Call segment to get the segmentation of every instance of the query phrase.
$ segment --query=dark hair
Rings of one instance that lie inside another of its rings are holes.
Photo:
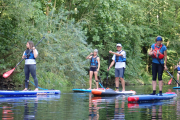
[[[28,49],[33,49],[34,45],[33,41],[28,41],[30,48]]]
[[[163,42],[163,38],[161,36],[157,36],[155,39],[155,42],[157,42],[157,39],[161,39]]]

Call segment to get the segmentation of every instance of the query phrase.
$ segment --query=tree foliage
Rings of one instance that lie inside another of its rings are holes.
[[[1,50],[0,61],[0,67],[1,73],[15,65],[19,60],[23,50],[25,49],[24,45],[29,40],[33,40],[36,44],[43,35],[48,39],[38,48],[40,54],[38,58],[40,81],[50,78],[56,80],[58,75],[61,76],[61,82],[63,78],[69,81],[69,83],[76,83],[79,81],[84,84],[84,78],[86,78],[88,65],[88,61],[83,58],[92,51],[92,48],[97,48],[99,51],[99,55],[101,59],[101,66],[100,71],[104,80],[106,77],[106,71],[108,64],[108,59],[112,57],[108,52],[110,50],[116,51],[116,44],[120,42],[127,54],[127,66],[125,74],[125,79],[131,83],[151,83],[151,58],[146,54],[150,48],[151,44],[155,42],[155,37],[161,34],[168,49],[168,67],[171,72],[173,72],[173,67],[178,61],[180,52],[178,51],[180,43],[179,35],[180,29],[179,30],[180,20],[180,4],[178,0],[129,0],[75,0],[71,1],[67,0],[41,0],[39,1],[35,0],[31,1],[25,0],[24,1],[16,0],[0,1],[1,7],[0,14],[1,18],[0,27],[1,31],[0,40],[1,38],[0,45]],[[110,77],[114,79],[114,71],[110,70]],[[18,70],[18,72],[22,72],[23,68],[22,65]],[[168,77],[167,74],[163,74],[165,79]]]

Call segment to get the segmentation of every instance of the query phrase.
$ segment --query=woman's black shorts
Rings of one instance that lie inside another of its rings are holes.
[[[97,71],[97,67],[90,67],[90,71],[96,72]]]
[[[152,77],[153,75],[152,80],[155,81],[156,81],[157,75],[158,73],[158,80],[161,81],[162,79],[163,72],[164,68],[164,64],[162,64],[152,63]]]

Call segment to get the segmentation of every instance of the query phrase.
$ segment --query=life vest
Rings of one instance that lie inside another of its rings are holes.
[[[97,58],[98,57],[97,55],[94,59],[93,56],[90,61],[90,66],[93,67],[98,67],[98,63]]]
[[[180,71],[180,66],[178,64],[177,71]]]
[[[158,49],[157,44],[155,44],[155,48],[154,48],[152,57],[155,58],[163,59],[164,58],[164,54],[160,52],[160,48],[161,49],[163,45],[162,43]]]
[[[126,62],[126,58],[125,58],[121,56],[115,56],[115,62]],[[124,51],[122,50],[119,54]]]
[[[35,59],[33,52],[33,51],[30,52],[30,49],[28,49],[26,50],[24,55],[28,57],[26,58],[24,59]],[[29,52],[31,53],[28,55],[27,55]]]

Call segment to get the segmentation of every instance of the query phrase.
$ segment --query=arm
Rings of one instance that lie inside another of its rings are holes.
[[[87,56],[86,59],[91,59],[92,56],[90,56],[94,53],[89,53],[91,54]]]
[[[123,56],[123,54],[116,53],[111,51],[108,52],[117,56]]]
[[[148,54],[151,56],[153,55],[153,49],[151,48]]]
[[[33,53],[35,58],[37,58],[38,54],[34,46],[33,49]]]
[[[100,58],[98,57],[97,59],[98,63],[98,67],[97,71],[99,71],[100,67]]]
[[[107,70],[108,72],[113,65],[114,65],[115,61],[113,60],[110,65],[108,69]]]
[[[27,57],[24,55],[25,53],[24,51],[22,58],[23,59]]]
[[[168,50],[164,51],[164,67],[166,71],[167,69],[167,65],[166,67],[167,59],[167,51]]]

